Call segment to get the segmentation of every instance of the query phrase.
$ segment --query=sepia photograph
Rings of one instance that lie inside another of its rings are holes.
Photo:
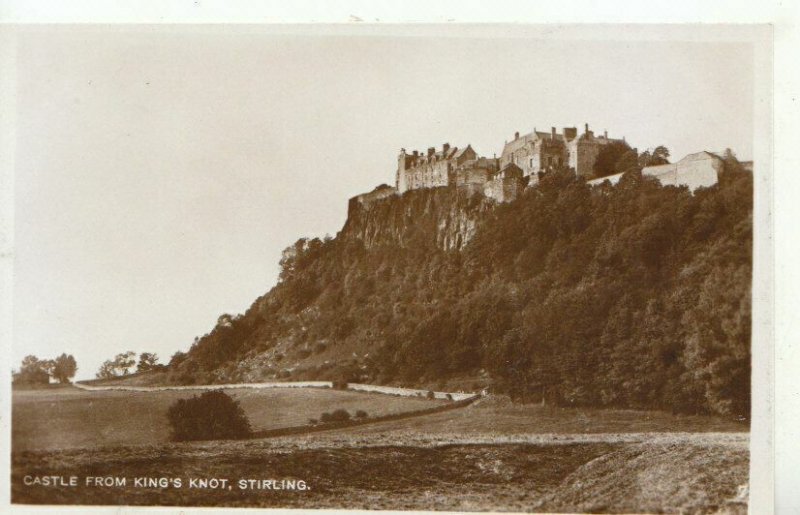
[[[755,391],[764,392],[772,341],[764,338],[761,243],[772,233],[762,214],[772,179],[763,111],[771,99],[770,26],[362,24],[262,25],[61,25],[18,26],[15,32],[13,332],[10,356],[10,502],[19,506],[193,507],[549,513],[761,513],[750,504],[756,448],[750,435],[772,427],[754,413]]]

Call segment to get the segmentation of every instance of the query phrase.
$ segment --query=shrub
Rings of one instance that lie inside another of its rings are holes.
[[[431,390],[429,390],[426,395],[427,399],[434,399],[435,397],[435,395],[433,391]]]
[[[453,396],[449,393],[447,394],[446,395],[446,399],[449,401],[453,401]]]
[[[319,422],[319,420],[314,418],[310,418],[308,421],[308,424],[314,426],[318,424]]]
[[[338,380],[334,381],[333,382],[333,388],[339,390],[343,390],[347,389],[347,382]]]
[[[363,419],[368,417],[368,414],[363,410],[357,410],[355,414],[355,418],[359,419]]]
[[[326,412],[321,415],[320,419],[322,423],[328,423],[345,422],[350,420],[351,416],[347,410],[343,409],[338,409],[331,413]]]
[[[172,431],[172,440],[177,441],[207,440],[220,439],[239,439],[248,437],[251,433],[250,424],[240,404],[225,392],[218,390],[211,390],[189,399],[178,399],[168,410],[167,415]]]

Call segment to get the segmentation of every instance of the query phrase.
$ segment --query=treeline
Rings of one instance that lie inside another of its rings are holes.
[[[426,231],[408,231],[403,242],[367,248],[345,231],[332,240],[301,240],[284,256],[282,281],[243,315],[222,317],[212,332],[195,342],[188,354],[178,353],[170,364],[170,376],[177,382],[252,380],[260,370],[265,378],[311,376],[386,383],[431,383],[455,376],[490,374],[493,388],[520,400],[570,405],[648,408],[749,418],[750,390],[750,291],[752,264],[752,176],[729,157],[718,185],[691,193],[685,188],[662,187],[656,180],[642,176],[634,165],[614,188],[607,184],[592,188],[568,171],[550,173],[516,201],[485,212],[470,243],[461,252],[441,250]],[[414,223],[408,208],[423,191],[411,191],[391,201],[398,223]],[[434,194],[453,197],[453,190],[442,189]]]
[[[50,383],[51,379],[62,384],[68,384],[75,375],[78,368],[75,358],[70,354],[63,353],[54,359],[41,359],[34,355],[27,355],[22,361],[18,370],[12,372],[12,384],[20,386],[46,385]]]
[[[133,372],[135,366],[135,374],[167,370],[167,366],[159,363],[157,354],[148,352],[143,352],[139,355],[138,364],[135,351],[127,351],[116,355],[113,359],[106,360],[101,365],[96,374],[96,379],[109,379],[127,376]]]

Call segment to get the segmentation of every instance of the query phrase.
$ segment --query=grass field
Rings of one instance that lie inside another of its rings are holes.
[[[181,443],[165,443],[166,427],[150,432],[148,420],[164,419],[155,415],[173,399],[192,392],[87,392],[65,389],[34,394],[14,392],[14,449],[12,455],[12,503],[131,505],[230,506],[316,508],[526,511],[571,512],[746,513],[747,507],[736,494],[748,483],[749,435],[746,425],[712,418],[625,410],[587,410],[515,405],[492,396],[457,410],[308,434],[254,440]],[[305,423],[307,417],[339,407],[367,410],[371,415],[430,407],[430,400],[328,390],[240,390],[235,392],[256,425]],[[127,486],[95,487],[25,486],[24,476],[76,476],[81,482],[88,476],[125,478]],[[237,482],[242,479],[303,480],[308,490],[241,489]],[[133,480],[140,477],[182,479],[182,487],[134,487]],[[226,478],[231,488],[188,488],[191,478]],[[66,427],[70,445],[56,445]],[[131,426],[132,413],[141,421]],[[47,427],[54,420],[61,428]]]
[[[177,399],[190,397],[198,392],[190,391],[129,392],[125,391],[86,391],[71,387],[13,391],[12,412],[12,445],[15,450],[79,448],[161,443],[169,440],[169,429],[166,416],[167,408]],[[272,429],[306,424],[309,418],[319,418],[322,413],[339,408],[347,409],[352,415],[357,410],[364,410],[371,417],[428,408],[445,402],[357,392],[309,388],[305,389],[237,389],[228,391],[243,407],[254,430]]]

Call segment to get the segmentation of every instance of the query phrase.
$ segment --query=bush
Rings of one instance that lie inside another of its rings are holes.
[[[347,388],[347,382],[338,380],[334,381],[333,382],[333,388],[339,390],[346,390]]]
[[[351,417],[348,411],[344,409],[338,409],[331,413],[326,412],[321,415],[320,420],[323,423],[329,423],[344,422],[349,421]]]
[[[240,439],[250,436],[251,430],[249,422],[239,403],[227,394],[219,390],[214,390],[202,393],[189,399],[178,399],[168,410],[167,415],[172,431],[172,440],[177,441],[207,440],[222,439]]]
[[[447,394],[446,395],[446,399],[449,401],[453,401],[453,396],[449,393]]]
[[[359,419],[363,419],[368,417],[368,414],[363,410],[357,410],[355,414],[355,418]]]
[[[434,399],[435,397],[435,395],[433,391],[429,390],[426,395],[427,399]]]
[[[308,424],[314,426],[318,425],[319,421],[317,420],[319,419],[311,418],[308,420]]]

